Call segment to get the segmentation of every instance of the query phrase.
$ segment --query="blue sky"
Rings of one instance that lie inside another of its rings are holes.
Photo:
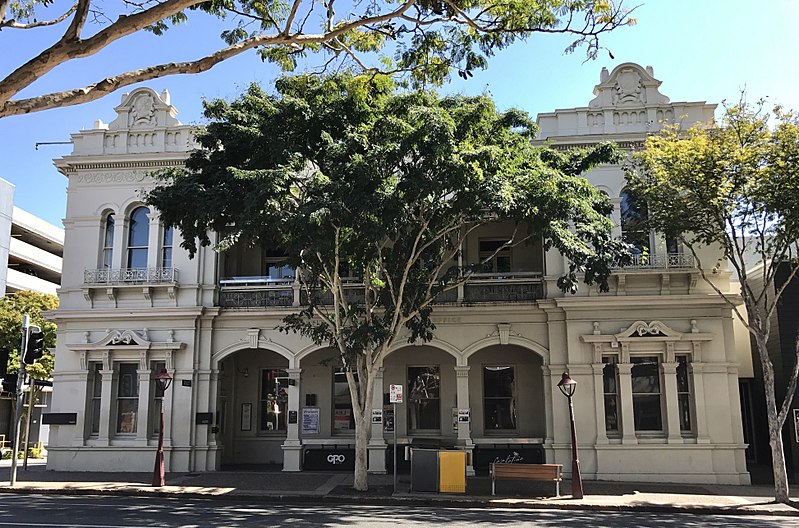
[[[795,67],[799,36],[794,24],[799,17],[799,2],[792,0],[767,0],[756,4],[745,0],[648,0],[627,2],[628,6],[640,5],[634,14],[639,24],[605,36],[601,44],[613,52],[614,60],[604,51],[597,60],[586,62],[584,52],[563,55],[569,39],[543,34],[498,53],[487,70],[466,81],[458,79],[441,88],[441,92],[490,93],[501,108],[518,107],[533,114],[588,104],[602,67],[612,68],[625,61],[654,66],[655,77],[662,81],[661,92],[673,101],[709,101],[736,100],[744,88],[750,101],[765,97],[788,108],[799,109],[799,68]],[[122,94],[135,88],[136,84],[90,104],[0,119],[0,176],[16,185],[15,202],[18,206],[59,226],[65,215],[67,180],[52,166],[52,160],[71,152],[68,145],[34,147],[36,142],[68,141],[70,134],[90,127],[95,119],[111,122]],[[59,67],[19,96],[23,96],[86,85],[108,75],[155,63],[196,58],[221,44],[211,20],[191,21],[187,25],[168,31],[165,37],[142,34],[110,46],[97,56]],[[202,123],[202,98],[234,98],[252,81],[270,84],[280,73],[251,52],[219,65],[204,74],[168,77],[144,83],[159,92],[167,87],[182,123]],[[0,31],[0,75],[5,75],[46,46],[53,32]]]

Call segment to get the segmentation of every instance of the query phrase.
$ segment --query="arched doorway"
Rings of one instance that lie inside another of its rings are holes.
[[[249,465],[283,465],[282,445],[287,433],[288,377],[289,360],[282,355],[270,350],[249,348],[231,353],[219,362],[220,377],[218,410],[224,418],[220,432],[223,443],[222,462],[226,466]]]

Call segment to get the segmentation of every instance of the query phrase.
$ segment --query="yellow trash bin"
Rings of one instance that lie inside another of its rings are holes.
[[[439,451],[439,491],[442,493],[466,493],[466,451]]]

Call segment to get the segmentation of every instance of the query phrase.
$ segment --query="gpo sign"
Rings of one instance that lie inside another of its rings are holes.
[[[327,456],[327,462],[334,465],[342,464],[346,461],[346,456],[342,454],[331,454]]]

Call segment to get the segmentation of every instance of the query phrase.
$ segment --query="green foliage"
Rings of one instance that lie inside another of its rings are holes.
[[[49,379],[54,365],[54,359],[48,348],[55,347],[56,337],[56,325],[43,319],[42,312],[56,309],[58,305],[58,298],[52,295],[29,291],[21,291],[0,298],[0,346],[6,346],[10,351],[10,356],[8,368],[9,372],[15,372],[19,367],[20,356],[19,349],[22,330],[22,319],[25,314],[30,315],[30,324],[40,326],[45,336],[45,348],[43,357],[33,365],[26,366],[26,370],[29,376],[35,379]]]
[[[166,223],[181,228],[185,246],[193,255],[198,246],[211,244],[210,233],[220,233],[223,248],[238,242],[286,250],[289,265],[301,270],[311,306],[287,318],[284,329],[298,331],[317,342],[335,344],[351,364],[392,342],[404,326],[411,331],[411,339],[432,337],[431,304],[436,295],[467,279],[473,268],[458,269],[456,256],[462,239],[470,229],[503,218],[516,222],[517,232],[508,245],[540,236],[546,248],[555,248],[571,261],[571,269],[558,282],[564,290],[575,291],[580,273],[606,290],[610,267],[626,256],[626,245],[611,238],[610,205],[606,197],[578,175],[598,163],[614,159],[615,150],[606,144],[587,151],[560,153],[530,145],[536,126],[526,113],[516,110],[499,112],[489,97],[442,97],[430,91],[398,92],[389,77],[341,74],[329,77],[303,76],[280,78],[272,95],[255,85],[234,102],[210,101],[204,111],[211,122],[198,138],[202,148],[191,155],[184,170],[162,172],[162,181],[147,197]],[[363,300],[354,300],[342,286],[341,261],[367,285]],[[332,307],[317,302],[316,287],[333,295]]]
[[[649,226],[679,238],[690,246],[717,244],[739,273],[746,295],[747,263],[753,256],[765,264],[764,286],[772,283],[777,263],[791,261],[797,257],[796,242],[799,236],[799,121],[795,115],[778,107],[771,113],[765,110],[763,102],[752,105],[742,102],[725,106],[725,113],[720,125],[707,127],[696,126],[683,134],[675,127],[667,127],[661,134],[648,138],[645,151],[639,153],[627,176],[631,186],[646,202],[649,208]]]

